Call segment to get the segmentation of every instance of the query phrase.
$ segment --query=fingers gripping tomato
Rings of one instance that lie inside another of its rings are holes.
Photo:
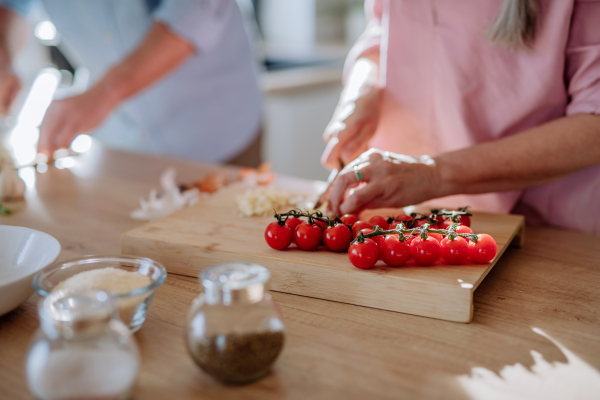
[[[323,241],[325,245],[330,251],[339,252],[346,251],[348,248],[352,239],[352,233],[348,226],[343,224],[337,224],[334,226],[326,227],[323,233]]]
[[[496,254],[497,250],[497,246],[495,241],[490,235],[484,234],[477,235],[478,239],[477,242],[469,241],[468,248],[468,254],[469,258],[475,262],[480,263],[488,263],[493,260]]]
[[[303,222],[298,225],[294,231],[294,240],[298,248],[302,250],[314,250],[320,243],[322,239],[322,235],[321,228],[315,224],[311,224],[307,222]]]
[[[409,245],[407,241],[400,241],[397,235],[387,235],[379,246],[380,248],[380,257],[385,264],[392,267],[398,267],[404,265],[411,257],[411,253]]]
[[[428,238],[424,239],[417,235],[412,241],[410,245],[411,253],[412,258],[420,265],[430,265],[439,257],[440,251],[440,246],[438,241],[432,238]]]
[[[264,235],[266,241],[269,246],[274,249],[279,250],[283,250],[287,248],[291,244],[293,236],[292,234],[292,230],[289,226],[282,222],[283,225],[281,225],[277,222],[273,222],[267,226]]]
[[[369,239],[364,239],[363,243],[357,242],[353,243],[350,247],[348,253],[349,259],[352,264],[356,267],[362,269],[367,269],[371,268],[375,265],[378,260],[379,256],[379,247],[373,240]]]

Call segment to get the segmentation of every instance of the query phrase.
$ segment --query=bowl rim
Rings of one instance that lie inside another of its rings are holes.
[[[60,255],[62,250],[62,247],[60,243],[56,238],[49,234],[45,232],[38,230],[26,227],[10,225],[0,225],[0,230],[17,230],[28,231],[37,233],[44,237],[48,238],[51,242],[53,241],[57,246],[56,254],[51,257],[50,261],[40,268],[22,276],[11,279],[13,280],[3,281],[0,280],[0,288],[2,288],[15,283],[24,279],[31,279],[31,277],[45,270],[49,266],[54,264]]]
[[[149,258],[130,255],[89,255],[82,257],[76,258],[53,263],[46,268],[37,272],[32,280],[32,285],[35,291],[41,296],[46,297],[51,293],[46,290],[41,286],[40,282],[51,273],[57,270],[63,269],[67,269],[74,265],[91,264],[102,261],[141,261],[150,262],[160,270],[160,276],[148,285],[127,292],[119,294],[104,290],[117,299],[142,295],[157,288],[165,282],[167,275],[166,268],[159,262]]]

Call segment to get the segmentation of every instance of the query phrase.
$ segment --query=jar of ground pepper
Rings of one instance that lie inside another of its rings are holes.
[[[256,380],[266,375],[282,350],[284,342],[284,325],[278,309],[266,287],[271,274],[265,267],[249,264],[225,264],[206,269],[200,277],[204,291],[194,302],[189,312],[186,328],[186,341],[191,356],[202,370],[223,382],[238,384]]]

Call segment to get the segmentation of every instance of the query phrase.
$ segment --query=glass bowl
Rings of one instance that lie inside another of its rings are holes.
[[[165,281],[167,273],[163,265],[153,260],[141,257],[121,255],[108,255],[104,256],[91,256],[74,259],[54,264],[35,275],[32,283],[36,292],[44,297],[48,296],[58,284],[79,273],[87,271],[111,267],[144,275],[151,279],[151,284],[123,293],[111,293],[113,297],[117,299],[117,303],[121,320],[127,325],[132,332],[139,330],[145,319],[149,306],[158,287]],[[89,289],[100,289],[110,294],[110,288],[105,287],[98,287],[94,285]]]

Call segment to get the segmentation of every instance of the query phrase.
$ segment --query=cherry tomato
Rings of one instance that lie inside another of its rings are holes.
[[[396,220],[403,221],[408,221],[413,219],[414,218],[408,215],[403,214],[395,217]]]
[[[443,259],[450,264],[461,264],[467,259],[468,255],[468,245],[465,239],[461,237],[456,237],[452,240],[447,239],[449,238],[444,238],[440,243],[440,254]]]
[[[343,224],[347,225],[351,225],[351,226],[355,223],[359,221],[359,217],[353,214],[346,214],[340,218]]]
[[[374,236],[369,238],[374,241],[375,241],[379,246],[384,239],[384,236],[382,235],[377,235],[379,236]],[[373,232],[373,230],[369,228],[366,228],[361,230],[361,232],[365,235]]]
[[[387,230],[389,225],[386,218],[385,218],[381,216],[373,216],[375,217],[371,217],[368,222],[372,224],[373,226],[377,225],[381,227],[383,230]]]
[[[428,222],[427,221],[426,219],[421,219],[423,220],[417,220],[415,223],[415,227],[420,227],[424,225],[424,224]]]
[[[378,260],[379,254],[379,247],[376,242],[370,239],[365,239],[363,243],[356,242],[351,245],[348,252],[349,259],[352,264],[356,267],[362,269],[368,269],[374,266]]]
[[[438,241],[432,238],[422,239],[419,235],[412,240],[410,245],[411,253],[412,258],[420,265],[429,265],[433,263],[439,257],[440,251],[440,246]]]
[[[318,220],[315,220],[314,223],[320,227],[322,231],[329,226],[328,225],[328,224],[329,223]]]
[[[346,225],[342,224],[337,224],[334,226],[325,228],[323,235],[323,241],[325,245],[330,251],[339,252],[346,251],[348,248],[352,239],[352,232]]]
[[[467,227],[470,227],[471,221],[470,222],[470,218],[471,217],[462,215],[461,214],[459,223]],[[450,217],[445,217],[445,218],[441,224],[441,226],[440,224],[441,229],[448,229],[448,228],[453,222]]]
[[[433,238],[438,241],[439,244],[443,238],[443,236],[441,234],[430,232],[428,232],[428,236]]]
[[[387,235],[380,245],[380,257],[385,264],[392,267],[399,267],[406,263],[411,256],[411,253],[408,241],[401,242],[398,237],[398,235]]]
[[[289,226],[285,224],[281,225],[277,222],[273,222],[268,225],[265,231],[264,236],[267,243],[271,248],[278,250],[283,250],[287,248],[292,242],[292,230]]]
[[[448,229],[451,224],[453,223],[449,217],[445,217],[440,226],[441,229]]]
[[[358,232],[366,228],[372,229],[374,227],[371,223],[364,221],[356,221],[352,226],[353,237],[355,238]]]
[[[393,223],[389,224],[388,228],[389,230],[394,229],[396,229],[399,224],[401,223],[397,222],[391,222]]]
[[[405,234],[403,235],[407,238],[406,243],[410,245],[410,244],[416,236],[409,234]]]
[[[289,217],[286,221],[286,225],[288,225],[292,230],[293,231],[299,224],[303,222],[300,218],[294,217]]]
[[[442,226],[442,222],[444,221],[446,217],[442,215],[438,215],[436,218],[437,221],[437,225],[441,227]]]
[[[460,224],[466,226],[466,227],[470,227],[471,225],[471,221],[470,216],[465,215],[461,215],[460,218]]]
[[[471,234],[473,233],[472,228],[471,230],[468,226],[460,225],[459,225],[456,230],[457,233],[466,233]]]
[[[294,240],[298,248],[302,250],[314,250],[320,243],[322,239],[322,234],[321,229],[318,225],[314,224],[310,224],[307,222],[303,222],[298,225],[294,231]]]
[[[497,246],[495,241],[490,235],[484,234],[479,234],[477,242],[469,241],[468,246],[468,254],[469,258],[475,262],[480,263],[489,263],[495,257],[497,250]]]

